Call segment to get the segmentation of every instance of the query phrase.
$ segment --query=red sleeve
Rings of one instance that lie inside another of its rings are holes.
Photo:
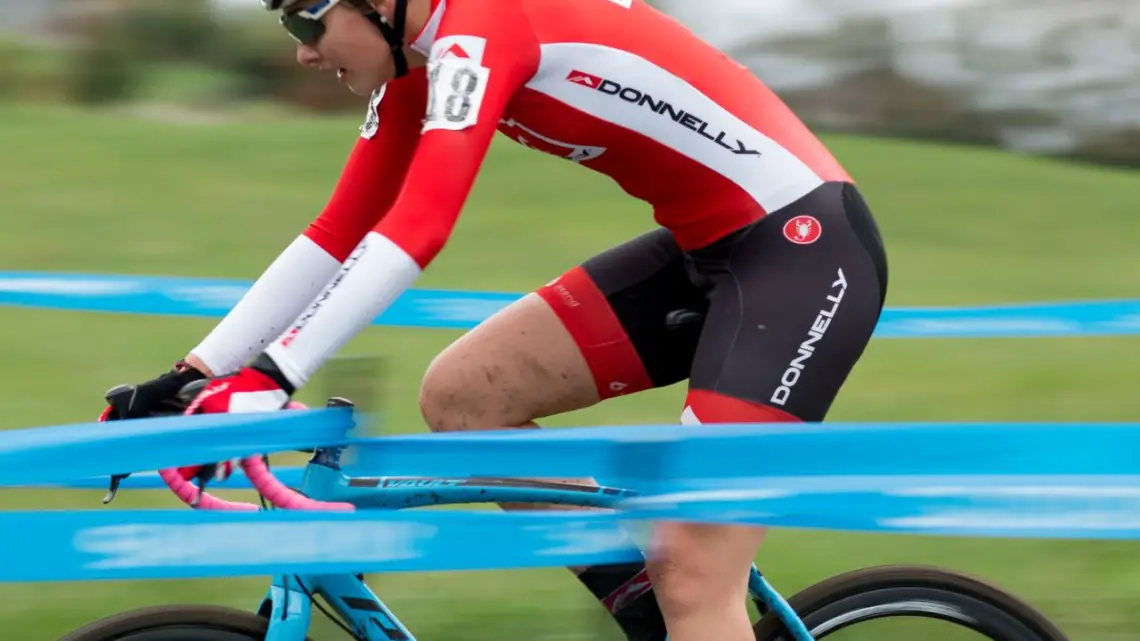
[[[505,108],[518,89],[538,70],[539,47],[519,0],[450,0],[428,61],[429,88],[422,135],[397,201],[391,212],[374,229],[395,243],[422,267],[426,267],[444,246],[472,187]]]
[[[420,136],[418,127],[426,107],[427,91],[426,72],[419,68],[400,79],[393,81],[372,95],[364,124],[331,197],[324,210],[303,233],[339,261],[343,262],[363,238],[384,216],[395,202]]]

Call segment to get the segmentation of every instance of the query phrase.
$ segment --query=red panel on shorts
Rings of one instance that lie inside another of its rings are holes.
[[[746,401],[707,390],[691,389],[686,397],[684,423],[696,422],[701,424],[712,423],[761,423],[802,422],[799,418],[772,406]]]
[[[549,304],[573,338],[591,370],[600,398],[605,399],[649,389],[653,386],[647,372],[627,334],[603,294],[581,266],[572,269],[554,281],[538,289],[536,293]]]
[[[629,604],[648,592],[653,588],[647,569],[643,569],[601,600],[603,604],[611,614],[615,614]]]

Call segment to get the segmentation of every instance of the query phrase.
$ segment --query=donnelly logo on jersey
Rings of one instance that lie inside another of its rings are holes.
[[[676,123],[693,131],[723,148],[737,155],[749,155],[759,157],[762,152],[749,148],[742,140],[730,138],[726,131],[716,131],[710,123],[674,105],[663,99],[659,100],[644,91],[631,86],[624,86],[617,82],[577,70],[571,70],[565,79],[569,82],[592,89],[608,95],[615,96],[626,102],[648,108],[656,114],[666,116]]]

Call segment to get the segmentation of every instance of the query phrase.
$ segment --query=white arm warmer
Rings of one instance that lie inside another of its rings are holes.
[[[273,339],[278,338],[312,302],[339,270],[341,263],[305,235],[301,235],[292,242],[267,269],[222,321],[191,353],[198,358],[217,376],[234,372],[263,351]]]
[[[421,266],[399,246],[385,236],[370,231],[325,290],[279,341],[275,340],[265,351],[275,362],[284,376],[298,388],[302,387],[317,369],[351,339],[374,320],[417,280],[421,273]]]

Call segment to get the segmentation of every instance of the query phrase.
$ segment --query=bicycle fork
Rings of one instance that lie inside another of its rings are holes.
[[[274,576],[271,586],[262,602],[259,615],[269,618],[269,624],[265,641],[304,641],[308,635],[311,619],[312,601],[310,595],[305,592],[297,579],[287,576]]]

